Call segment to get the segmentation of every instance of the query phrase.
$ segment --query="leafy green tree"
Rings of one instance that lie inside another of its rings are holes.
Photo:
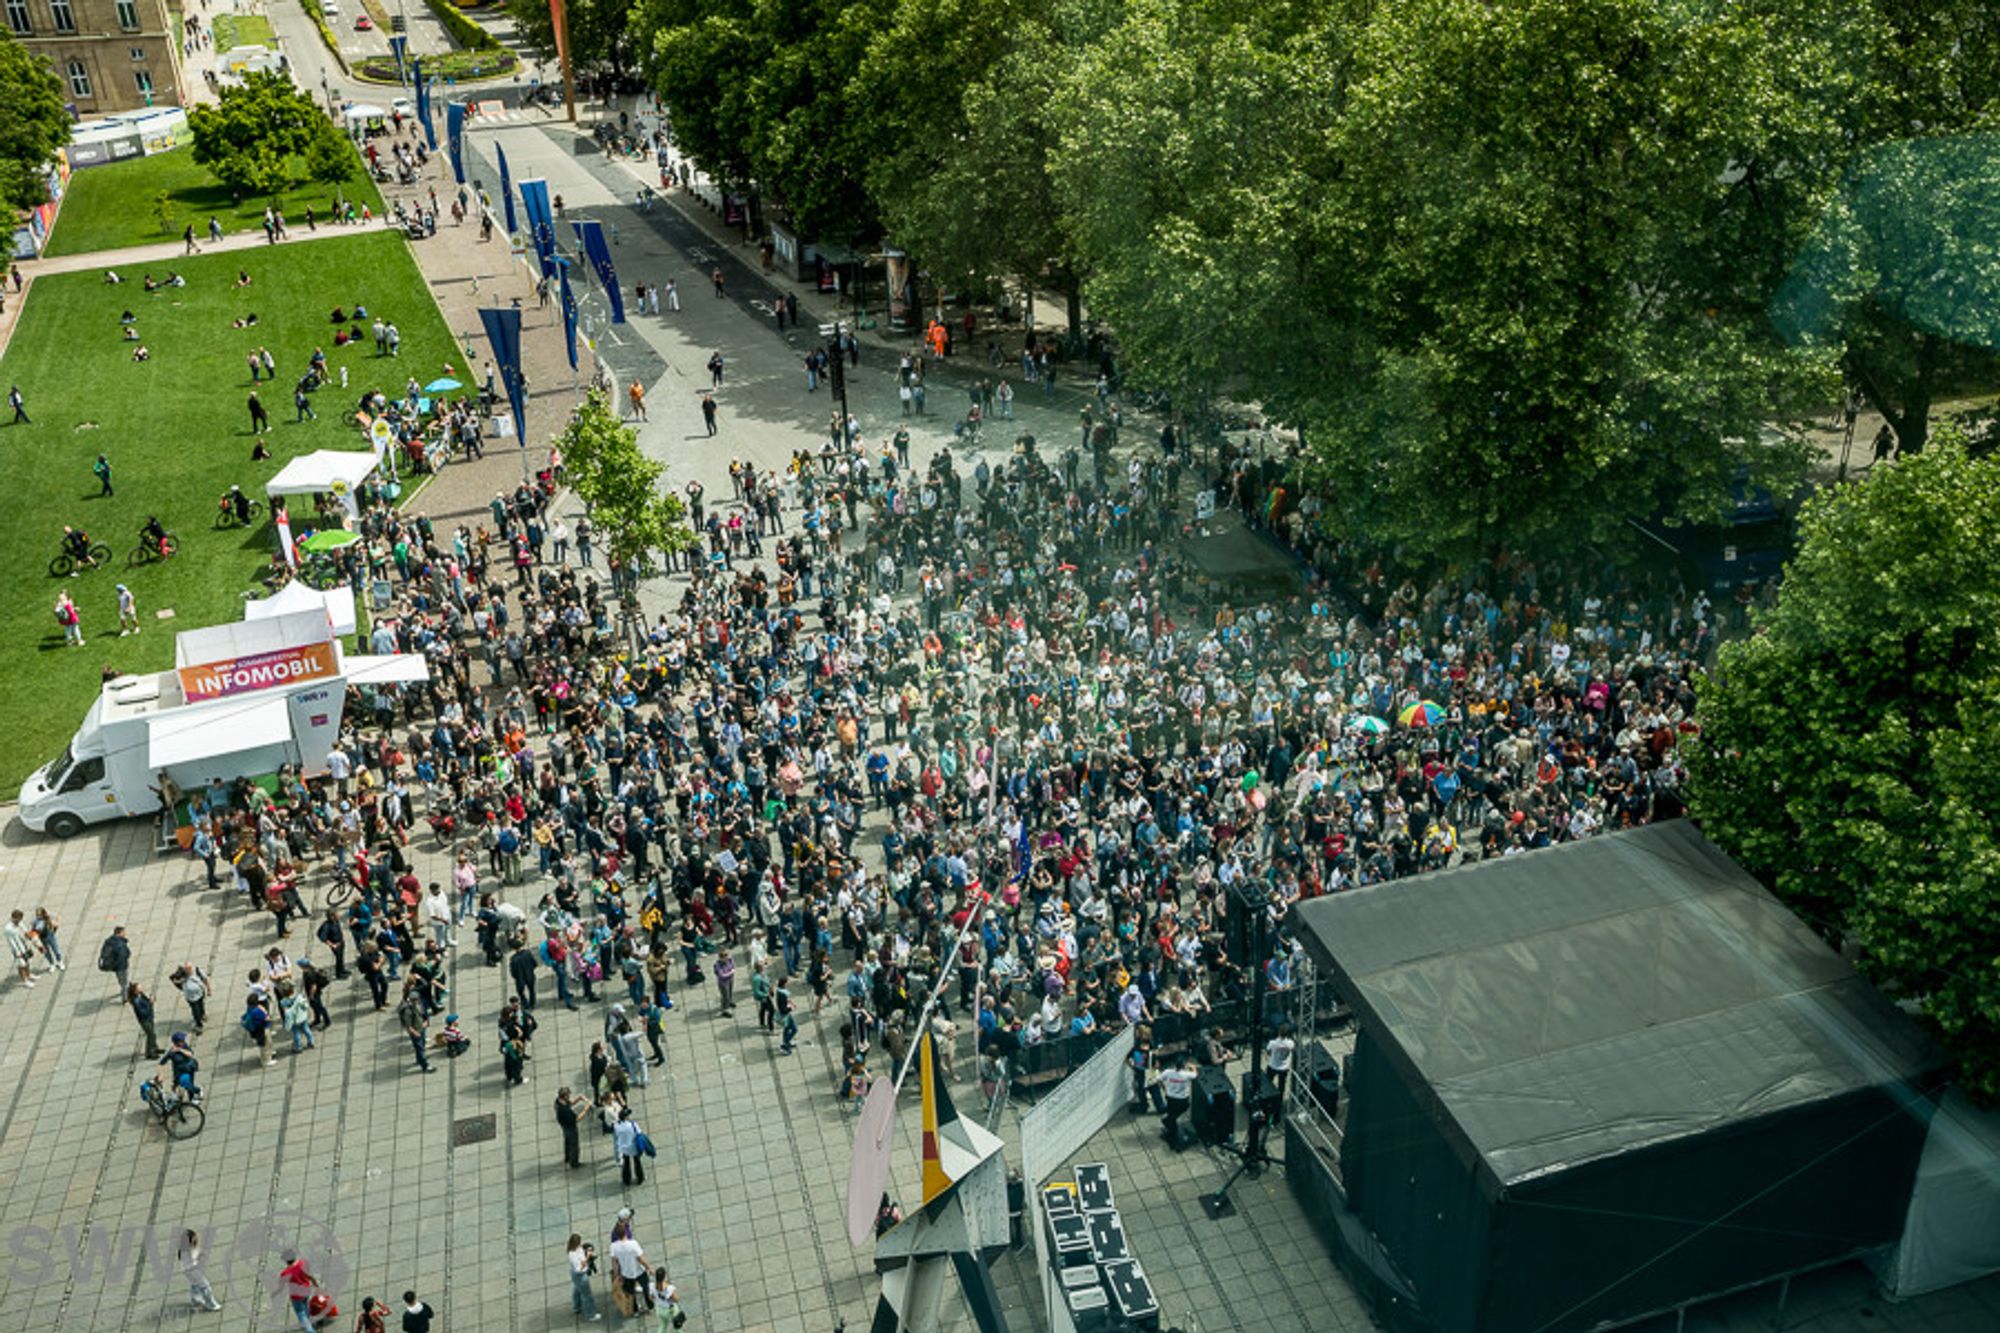
[[[359,166],[359,158],[352,145],[331,121],[321,119],[312,132],[304,153],[304,165],[309,178],[317,183],[338,187],[356,178]]]
[[[1324,239],[1336,282],[1329,308],[1344,327],[1314,359],[1327,373],[1295,392],[1345,527],[1436,553],[1620,543],[1631,518],[1714,515],[1743,469],[1782,492],[1802,473],[1806,451],[1763,430],[1839,396],[1832,353],[1788,346],[1771,327],[1767,308],[1849,152],[1863,74],[1847,56],[1872,37],[1867,14],[1830,0],[1774,0],[1751,6],[1660,5],[1652,0],[1528,0],[1496,8],[1472,0],[1419,0],[1373,9],[1348,69],[1335,68],[1341,104],[1330,129],[1333,169],[1303,232]]]
[[[1080,263],[1063,227],[1051,168],[1060,142],[1053,113],[1058,95],[1088,41],[1105,27],[1094,12],[1104,6],[1072,0],[899,0],[893,20],[873,37],[851,90],[860,115],[878,129],[878,149],[867,170],[866,185],[880,208],[886,234],[936,278],[977,287],[993,276],[1055,286],[1069,297],[1072,332],[1080,318]]]
[[[1882,144],[1867,153],[1779,298],[1779,316],[1805,343],[1835,347],[1851,380],[1883,415],[1903,453],[1915,453],[1926,447],[1933,404],[1940,395],[1980,374],[1989,378],[2000,343],[2000,134],[1975,133]]]
[[[1291,397],[1290,385],[1317,376],[1322,337],[1344,328],[1336,273],[1322,271],[1308,206],[1336,172],[1325,148],[1341,107],[1330,72],[1347,58],[1339,52],[1338,8],[1261,0],[1133,0],[1102,34],[1087,34],[1055,100],[1053,115],[1062,132],[1051,161],[1063,222],[1080,264],[1088,264],[1091,307],[1114,327],[1128,359],[1150,381],[1197,400],[1233,388],[1276,405]]]
[[[285,76],[273,73],[249,74],[241,85],[222,89],[217,106],[193,106],[189,112],[194,161],[208,168],[240,200],[251,195],[278,195],[290,181],[294,160],[309,152],[326,121],[308,94],[293,86]]]
[[[1916,1000],[1959,1059],[1967,1086],[1988,1101],[2000,1096],[2000,790],[1991,772],[2000,744],[2000,534],[2000,459],[1970,459],[1955,431],[1940,430],[1931,450],[1873,470],[1864,481],[1816,497],[1802,515],[1803,545],[1757,635],[1723,646],[1714,671],[1698,691],[1699,738],[1688,750],[1692,812],[1714,839],[1834,942],[1854,946],[1862,971],[1893,993]]]
[[[892,11],[893,0],[803,0],[785,5],[768,0],[722,0],[708,5],[689,0],[647,0],[634,10],[633,24],[648,47],[654,84],[673,111],[676,137],[683,149],[704,170],[736,188],[760,192],[781,203],[804,235],[830,240],[872,240],[877,229],[874,202],[862,184],[866,166],[881,145],[876,127],[857,115],[847,93],[873,35]]]
[[[10,208],[27,210],[48,202],[44,173],[57,151],[69,142],[72,121],[65,108],[62,85],[47,61],[23,48],[13,37],[0,33],[0,197]]]
[[[565,7],[567,31],[573,64],[580,70],[602,67],[621,77],[630,67],[637,48],[631,39],[630,4],[625,0],[568,0]],[[543,59],[553,62],[557,57],[551,6],[544,0],[507,0],[505,8],[520,38]]]
[[[698,540],[686,522],[682,501],[665,488],[666,465],[645,455],[639,448],[636,431],[623,423],[602,391],[593,390],[573,413],[557,441],[570,484],[587,507],[615,568],[650,570],[655,553],[685,550]]]

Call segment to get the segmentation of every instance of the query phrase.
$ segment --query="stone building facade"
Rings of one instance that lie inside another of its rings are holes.
[[[0,0],[0,13],[10,34],[51,64],[63,86],[65,98],[81,120],[115,111],[182,104],[182,64],[174,12],[164,0]]]

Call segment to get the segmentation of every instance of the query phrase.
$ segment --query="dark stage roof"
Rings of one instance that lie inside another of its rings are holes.
[[[1454,1128],[1457,1150],[1493,1182],[1505,1184],[1867,1089],[1920,1080],[1942,1064],[1926,1037],[1772,896],[1685,821],[1671,822],[1314,900],[1296,909],[1307,945],[1407,1077],[1429,1086]]]

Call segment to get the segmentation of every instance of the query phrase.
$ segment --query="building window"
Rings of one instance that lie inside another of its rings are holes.
[[[31,35],[33,30],[27,0],[5,0],[5,9],[9,27],[12,32],[19,35]]]
[[[117,0],[116,7],[117,18],[121,28],[127,31],[138,31],[141,25],[135,0]]]
[[[74,33],[76,29],[75,20],[70,0],[50,0],[50,10],[55,31],[59,33]]]
[[[90,100],[93,96],[90,77],[82,61],[73,59],[68,62],[67,73],[70,90],[73,97],[79,100]]]
[[[143,61],[148,57],[145,48],[137,47],[132,47],[128,49],[130,59],[135,62]]]
[[[134,79],[137,92],[141,95],[149,98],[153,92],[153,84],[148,70],[142,69],[134,71]]]

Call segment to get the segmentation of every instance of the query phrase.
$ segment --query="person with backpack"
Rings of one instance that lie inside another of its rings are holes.
[[[209,980],[204,972],[191,962],[186,962],[170,974],[169,980],[177,986],[190,1010],[196,1033],[201,1032],[205,1027],[205,1011],[206,1001],[211,991]]]
[[[59,594],[54,606],[54,616],[58,624],[62,626],[68,646],[81,647],[85,642],[80,623],[80,612],[66,591]]]
[[[125,926],[116,926],[100,947],[97,963],[98,971],[114,974],[117,980],[121,1002],[128,992],[130,985],[129,975],[131,954]]]

